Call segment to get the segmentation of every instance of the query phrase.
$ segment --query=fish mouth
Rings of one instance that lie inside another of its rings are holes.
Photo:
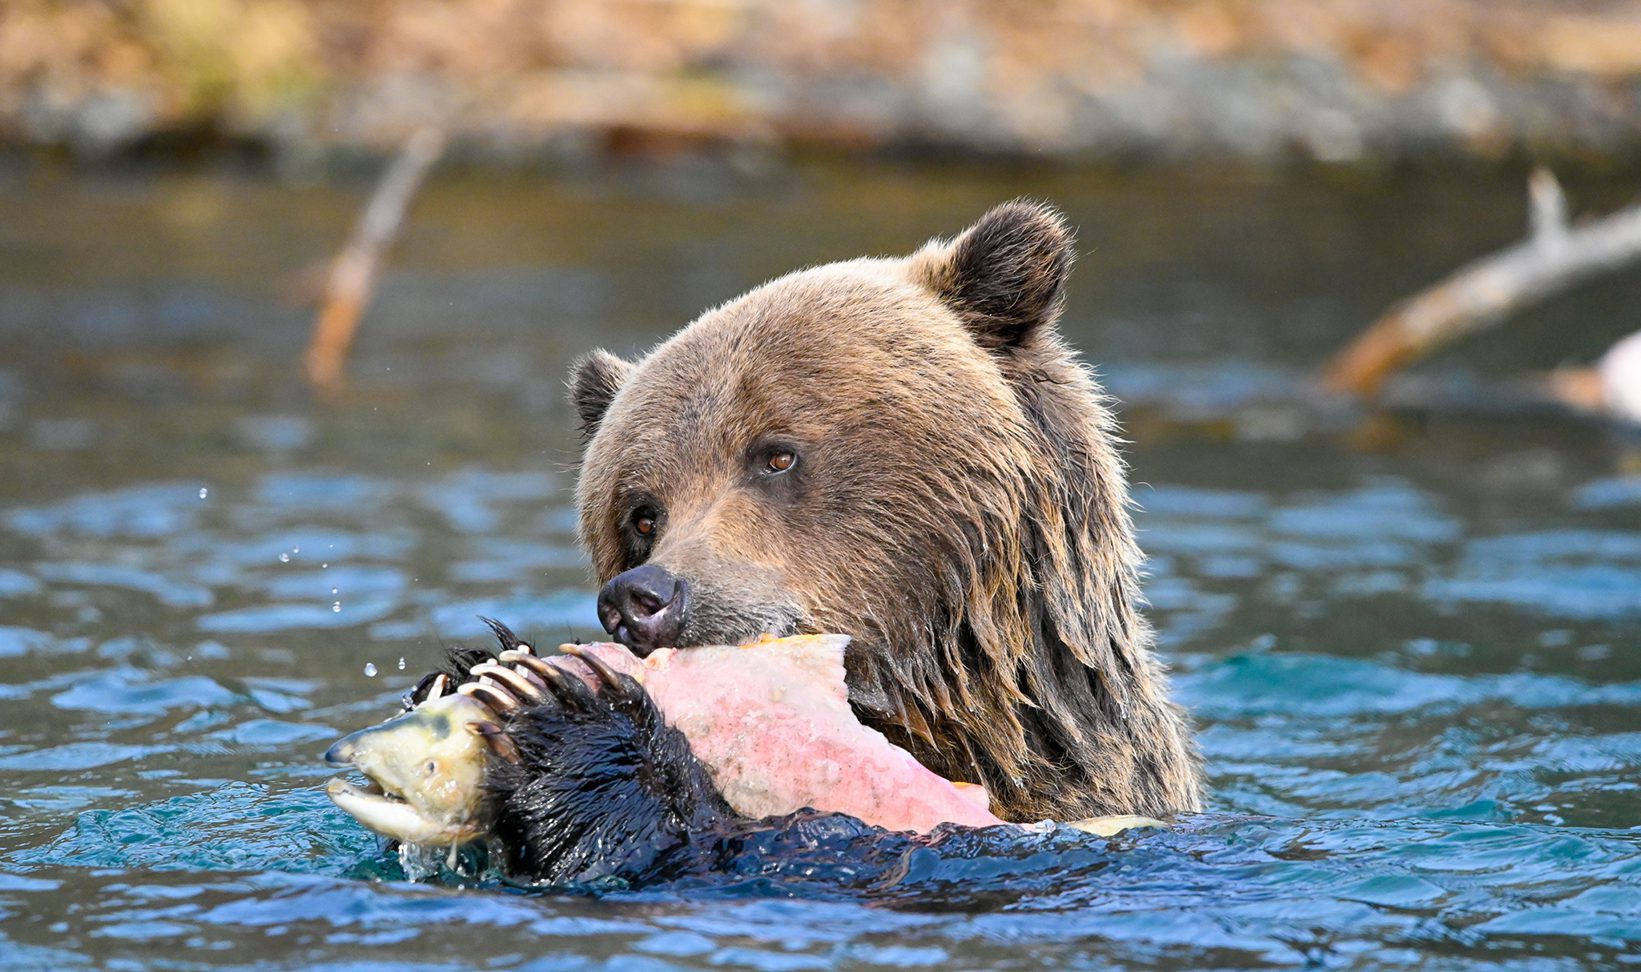
[[[363,785],[340,776],[327,782],[326,793],[335,804],[368,828],[384,836],[410,844],[437,846],[454,845],[467,842],[477,836],[476,828],[469,821],[453,821],[431,816],[413,804],[401,794],[368,777]]]
[[[344,777],[336,777],[329,781],[326,788],[328,795],[335,799],[338,795],[353,801],[376,802],[409,806],[409,802],[402,793],[388,790],[381,782],[372,778],[367,775],[362,785],[349,780]]]
[[[402,792],[390,789],[377,780],[366,775],[362,784],[341,776],[331,779],[326,786],[326,793],[335,803],[362,820],[374,820],[408,814],[421,815]]]
[[[350,805],[368,805],[376,803],[410,805],[402,790],[388,786],[355,763],[357,733],[339,741],[327,750],[323,757],[324,761],[330,765],[359,772],[365,779],[362,785],[340,776],[332,779],[327,783],[326,792],[333,800],[346,809]]]
[[[353,807],[371,807],[377,805],[411,807],[411,803],[404,789],[377,776],[360,764],[368,761],[361,758],[381,731],[405,718],[401,716],[382,725],[351,734],[332,745],[323,755],[323,760],[331,766],[355,771],[364,778],[363,785],[340,776],[328,781],[326,788],[327,794],[342,807],[353,813]]]
[[[448,837],[449,826],[425,813],[411,802],[404,790],[371,774],[354,762],[353,736],[335,744],[325,755],[325,760],[332,765],[353,770],[363,777],[363,783],[341,776],[333,778],[326,784],[326,792],[332,802],[370,829],[389,838],[415,843]]]

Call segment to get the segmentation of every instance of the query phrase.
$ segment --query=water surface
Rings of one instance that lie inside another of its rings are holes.
[[[819,167],[753,177],[685,167],[597,176],[452,178],[429,189],[365,324],[347,399],[314,403],[297,380],[307,321],[300,272],[347,231],[362,187],[295,186],[239,175],[73,178],[15,169],[0,177],[0,816],[0,961],[9,967],[707,968],[917,967],[1607,965],[1634,961],[1641,924],[1641,441],[1567,416],[1458,409],[1372,418],[1318,404],[1303,391],[1304,373],[1393,298],[1518,233],[1519,180],[1459,173],[1278,181],[1176,174],[983,174],[937,169]],[[486,613],[543,642],[593,634],[592,598],[568,508],[575,443],[561,398],[566,362],[592,345],[637,352],[712,304],[790,267],[867,252],[901,252],[1022,191],[1058,199],[1083,230],[1066,329],[1124,401],[1153,616],[1180,695],[1198,717],[1213,792],[1208,813],[1167,834],[1004,847],[965,859],[912,856],[901,879],[864,894],[801,881],[758,881],[593,897],[405,883],[393,855],[325,800],[318,754],[335,735],[382,716],[445,641],[481,638]],[[1433,364],[1442,380],[1471,383],[1587,357],[1641,320],[1641,286],[1633,278],[1594,286]],[[1621,199],[1622,186],[1588,183],[1574,194],[1597,208]]]

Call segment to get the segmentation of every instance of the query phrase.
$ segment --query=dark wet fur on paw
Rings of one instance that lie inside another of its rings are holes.
[[[754,820],[739,816],[723,799],[682,733],[668,725],[640,683],[607,667],[593,655],[570,651],[590,673],[592,683],[533,654],[522,666],[540,677],[548,701],[499,714],[484,734],[502,736],[506,745],[494,745],[486,776],[489,858],[511,881],[560,890],[594,890],[611,888],[736,886],[747,882],[824,889],[824,893],[919,900],[917,890],[900,887],[931,851],[939,859],[987,856],[1021,838],[1006,828],[940,828],[928,836],[889,833],[848,816],[805,809],[783,817]],[[447,692],[472,679],[472,668],[496,657],[486,650],[451,646],[440,670],[425,676],[413,694],[420,702],[439,674],[447,675]],[[502,651],[528,647],[503,625],[487,619]],[[1061,845],[1062,836],[1031,837]]]
[[[700,843],[736,819],[713,786],[705,769],[694,757],[683,734],[666,725],[642,686],[623,674],[593,690],[573,676],[554,689],[554,702],[517,711],[505,726],[518,754],[518,761],[493,760],[487,777],[494,822],[491,835],[504,871],[518,879],[557,885],[613,880],[647,884],[700,868],[705,850]]]

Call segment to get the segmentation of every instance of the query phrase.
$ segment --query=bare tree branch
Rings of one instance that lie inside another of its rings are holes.
[[[1388,311],[1326,365],[1320,379],[1328,390],[1361,395],[1374,395],[1390,373],[1473,331],[1486,327],[1521,309],[1594,276],[1614,271],[1641,259],[1641,204],[1631,206],[1600,219],[1577,227],[1568,225],[1565,196],[1550,171],[1539,169],[1529,182],[1529,238],[1510,248],[1474,262]]]
[[[429,126],[415,131],[395,158],[378,185],[352,235],[331,266],[323,301],[304,359],[309,382],[327,394],[341,390],[344,382],[344,365],[362,313],[370,301],[383,257],[401,230],[408,207],[425,176],[444,151],[445,138],[441,127]]]

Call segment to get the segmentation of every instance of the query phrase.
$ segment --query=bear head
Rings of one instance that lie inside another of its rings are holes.
[[[1065,220],[1047,206],[1019,201],[996,207],[952,241],[934,240],[909,257],[859,259],[798,271],[711,310],[635,362],[597,350],[574,365],[570,393],[586,436],[577,490],[581,537],[603,586],[598,609],[608,631],[637,651],[748,641],[763,635],[838,632],[853,636],[847,657],[851,699],[860,715],[939,773],[987,785],[996,813],[1016,820],[1118,813],[1165,814],[1197,806],[1197,771],[1183,715],[1170,703],[1145,623],[1135,609],[1138,563],[1113,418],[1101,391],[1054,329],[1075,249]]]

